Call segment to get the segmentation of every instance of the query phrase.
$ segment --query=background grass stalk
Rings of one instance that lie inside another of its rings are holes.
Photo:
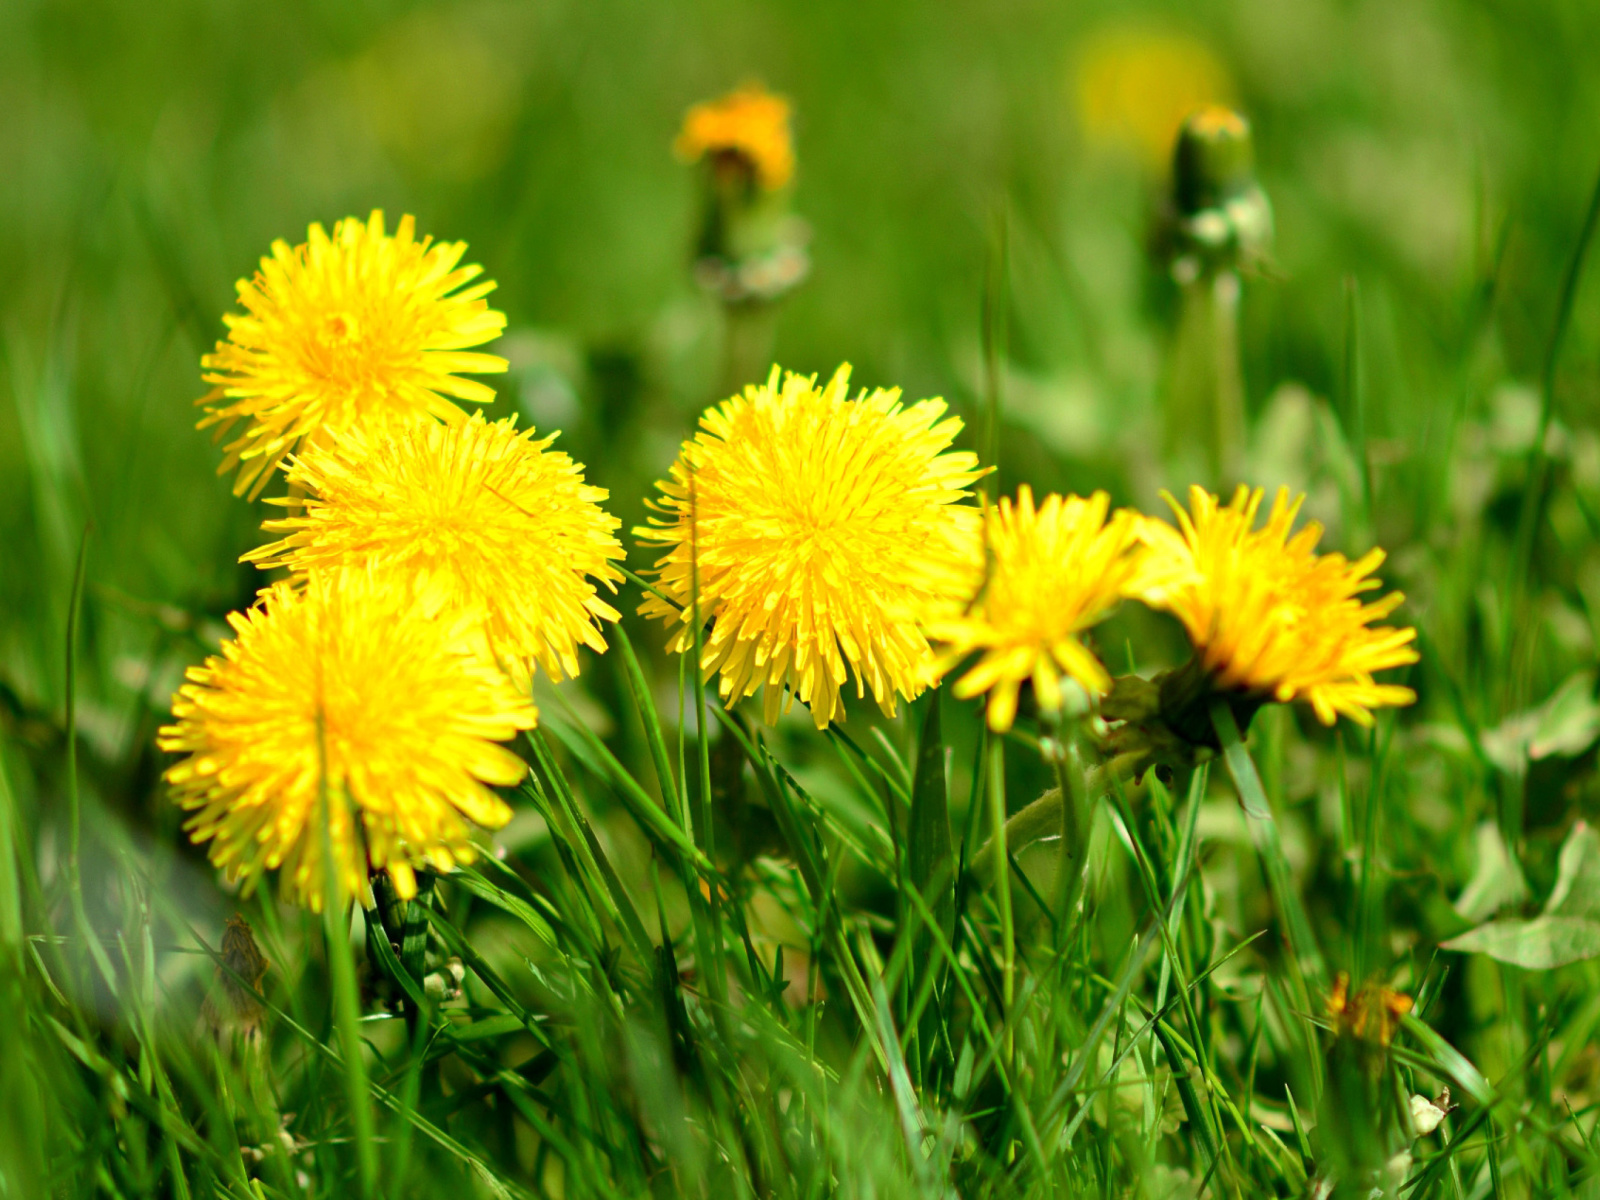
[[[1212,720],[1222,746],[1224,759],[1236,787],[1251,835],[1259,855],[1288,938],[1289,948],[1300,971],[1311,981],[1321,981],[1325,969],[1301,901],[1293,883],[1292,872],[1282,848],[1276,822],[1253,762],[1242,740],[1232,711],[1224,698],[1214,698],[1211,703]]]
[[[81,535],[70,594],[65,643],[65,759],[69,838],[67,864],[67,881],[74,910],[79,919],[80,931],[87,933],[88,927],[83,911],[81,880],[81,801],[78,773],[77,723],[77,668],[79,632],[90,530],[87,524]]]
[[[1006,1061],[1015,1068],[1015,1032],[1012,1022],[1015,993],[1015,935],[1011,897],[1010,859],[1006,841],[1006,812],[1004,766],[1004,739],[991,738],[988,748],[988,798],[991,816],[991,842],[996,856],[997,884],[995,896],[1000,921],[1002,986]]]

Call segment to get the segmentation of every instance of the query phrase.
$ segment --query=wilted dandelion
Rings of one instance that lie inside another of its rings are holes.
[[[219,474],[238,468],[235,494],[259,495],[275,465],[306,437],[366,421],[430,416],[454,422],[465,414],[451,399],[486,403],[495,397],[490,387],[459,374],[506,371],[506,359],[468,350],[500,335],[506,319],[483,299],[495,286],[491,280],[465,286],[482,272],[478,265],[458,266],[466,245],[415,238],[413,217],[404,216],[393,236],[386,235],[383,214],[375,210],[366,223],[352,217],[336,223],[331,238],[319,224],[311,224],[307,242],[293,247],[280,239],[252,279],[238,281],[237,290],[244,312],[225,315],[230,336],[202,359],[205,379],[214,389],[198,402],[207,409],[199,427],[216,426],[219,439],[240,420],[245,431],[227,445]]]
[[[790,130],[790,106],[787,99],[768,92],[759,84],[750,83],[720,98],[694,105],[688,112],[673,149],[686,161],[727,158],[749,169],[755,182],[766,191],[782,189],[792,178],[795,160]]]
[[[1142,557],[1137,514],[1122,510],[1107,520],[1110,498],[1102,491],[1087,499],[1049,495],[1036,507],[1031,489],[1023,484],[1014,503],[1005,497],[986,514],[984,548],[988,564],[979,591],[964,613],[929,624],[928,635],[946,646],[937,666],[941,673],[976,651],[982,658],[952,687],[956,697],[965,698],[989,692],[988,723],[997,732],[1011,728],[1021,684],[1031,680],[1039,707],[1052,713],[1061,707],[1060,678],[1065,673],[1094,695],[1110,687],[1110,676],[1081,639],[1082,633],[1109,614],[1138,574]]]
[[[1371,576],[1385,556],[1378,548],[1353,563],[1340,554],[1315,555],[1322,528],[1315,521],[1289,536],[1303,497],[1290,501],[1288,489],[1280,489],[1265,526],[1253,529],[1264,492],[1241,485],[1226,508],[1201,487],[1192,488],[1188,513],[1169,497],[1180,527],[1147,518],[1141,534],[1168,577],[1140,589],[1141,600],[1172,613],[1182,621],[1214,689],[1246,693],[1264,701],[1309,701],[1319,720],[1330,726],[1341,713],[1364,725],[1372,724],[1372,708],[1413,703],[1416,694],[1407,687],[1375,683],[1375,672],[1416,662],[1413,629],[1373,626],[1404,602],[1397,592],[1365,605],[1359,595],[1381,585]]]
[[[256,943],[253,932],[243,916],[237,913],[226,922],[220,946],[221,960],[215,970],[215,985],[202,1004],[201,1021],[203,1027],[220,1040],[234,1036],[248,1043],[258,1041],[265,1010],[256,996],[272,964]]]
[[[868,690],[886,713],[894,713],[897,696],[913,697],[924,687],[930,651],[918,619],[947,614],[972,592],[979,513],[959,503],[981,474],[975,454],[948,450],[962,424],[938,398],[903,405],[897,388],[848,397],[849,367],[844,365],[823,388],[812,378],[773,370],[767,382],[708,410],[661,487],[666,518],[634,532],[669,549],[657,564],[660,588],[673,603],[651,596],[639,611],[680,625],[671,648],[687,652],[694,642],[690,599],[698,587],[699,619],[714,618],[699,664],[708,676],[720,671],[719,693],[730,703],[765,688],[764,711],[770,723],[787,707],[786,688],[809,706],[818,729],[844,716],[839,690],[853,670],[858,698]]]
[[[195,842],[211,841],[210,861],[250,888],[265,870],[280,869],[283,894],[319,910],[326,898],[320,811],[324,799],[340,897],[365,894],[369,870],[388,870],[401,896],[415,895],[413,865],[427,861],[443,871],[474,856],[468,822],[495,829],[509,820],[510,810],[488,785],[515,785],[525,774],[524,762],[497,743],[535,725],[537,712],[500,672],[470,651],[471,624],[442,616],[436,598],[367,571],[314,572],[302,588],[275,584],[250,611],[228,617],[236,636],[200,667],[191,667],[172,704],[176,723],[160,730],[160,748],[187,756],[166,773],[177,802],[194,813],[184,825]]]
[[[578,645],[605,651],[598,622],[618,619],[619,613],[600,597],[593,579],[613,588],[623,577],[610,563],[625,556],[614,532],[621,523],[598,506],[609,493],[584,483],[583,468],[566,454],[548,449],[555,435],[536,440],[532,430],[517,431],[515,417],[489,424],[476,412],[468,420],[450,425],[428,422],[389,428],[352,428],[294,458],[287,475],[308,494],[295,515],[263,523],[266,530],[288,535],[243,557],[263,567],[286,567],[299,579],[321,568],[363,565],[436,583],[450,611],[479,618],[491,654],[524,687],[535,662],[555,680],[578,673]]]

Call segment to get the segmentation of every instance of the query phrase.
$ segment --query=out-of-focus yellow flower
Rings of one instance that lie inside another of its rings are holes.
[[[673,148],[685,161],[696,162],[708,156],[735,155],[749,164],[759,185],[767,192],[784,188],[793,176],[795,161],[790,129],[790,104],[785,98],[767,92],[762,86],[753,82],[715,100],[699,103],[689,110]]]
[[[478,413],[450,426],[427,422],[384,428],[352,428],[294,458],[287,476],[308,494],[297,514],[264,523],[264,529],[289,536],[242,556],[263,568],[286,567],[300,580],[316,569],[362,565],[437,584],[452,611],[478,617],[491,654],[524,687],[536,662],[555,680],[578,673],[578,644],[605,652],[599,621],[617,621],[620,614],[600,597],[592,580],[600,580],[613,590],[623,576],[610,563],[625,556],[614,532],[621,523],[598,506],[609,493],[583,483],[583,468],[566,454],[548,449],[555,435],[536,440],[532,430],[518,432],[515,417],[489,423]]]
[[[1158,570],[1137,592],[1151,606],[1171,611],[1184,624],[1200,661],[1218,689],[1247,692],[1275,702],[1308,701],[1323,724],[1332,725],[1340,713],[1363,725],[1372,725],[1372,708],[1413,703],[1416,694],[1407,687],[1375,683],[1375,672],[1416,662],[1415,629],[1373,626],[1404,602],[1398,591],[1367,605],[1359,594],[1381,586],[1371,575],[1385,558],[1378,548],[1353,563],[1340,554],[1314,554],[1323,530],[1315,521],[1289,536],[1304,496],[1291,501],[1288,490],[1280,488],[1265,526],[1253,529],[1264,492],[1241,485],[1226,508],[1201,487],[1191,488],[1189,513],[1169,497],[1179,528],[1148,518],[1140,528]]]
[[[1098,144],[1127,146],[1135,150],[1151,170],[1162,169],[1169,160],[1177,131],[1186,117],[1206,105],[1229,102],[1233,93],[1228,73],[1214,53],[1202,42],[1184,35],[1114,27],[1091,37],[1077,54],[1075,77],[1078,119],[1089,140]]]
[[[849,366],[842,366],[827,384],[774,368],[767,382],[708,410],[661,487],[664,518],[634,533],[668,548],[656,566],[663,598],[651,596],[639,611],[677,624],[672,649],[685,653],[694,643],[692,603],[697,598],[699,619],[714,618],[699,664],[708,677],[720,671],[719,693],[730,704],[763,688],[767,722],[774,722],[795,696],[808,705],[818,729],[845,716],[839,690],[853,670],[858,698],[869,688],[880,707],[892,716],[897,696],[912,697],[925,688],[931,651],[918,622],[949,613],[969,594],[981,565],[978,509],[960,504],[982,472],[973,453],[948,450],[962,424],[938,398],[903,406],[898,388],[848,396]]]
[[[229,615],[236,636],[202,666],[192,667],[173,701],[174,724],[160,729],[160,748],[187,756],[166,773],[176,801],[193,813],[184,826],[195,842],[210,841],[210,861],[251,888],[265,871],[279,868],[282,894],[314,908],[366,895],[369,870],[387,870],[402,897],[415,895],[414,865],[428,862],[442,871],[473,858],[468,822],[497,829],[510,818],[510,810],[488,785],[512,786],[526,774],[522,760],[497,743],[535,725],[537,711],[503,674],[472,650],[470,625],[445,617],[433,596],[364,570],[314,573],[300,589],[280,582],[249,612]],[[321,815],[324,795],[338,896],[326,896]]]
[[[216,426],[218,440],[239,421],[246,423],[242,434],[227,444],[219,474],[238,468],[234,493],[258,496],[277,463],[307,437],[361,423],[430,416],[453,422],[466,415],[451,399],[485,403],[494,399],[494,389],[459,374],[505,372],[507,360],[468,349],[499,337],[506,319],[483,299],[496,285],[489,280],[465,286],[482,272],[477,265],[458,266],[466,244],[416,240],[413,217],[404,216],[393,236],[386,235],[383,214],[375,210],[366,223],[352,217],[336,223],[331,238],[318,223],[310,226],[307,243],[292,247],[280,239],[254,276],[236,284],[243,312],[224,316],[230,336],[201,360],[205,379],[214,389],[198,402],[207,412],[198,427]]]
[[[1108,520],[1109,498],[1103,491],[1088,497],[1049,495],[1036,507],[1030,487],[1022,485],[1015,503],[1004,497],[986,515],[984,549],[988,567],[975,596],[963,614],[928,624],[931,639],[946,644],[936,668],[941,674],[975,651],[983,652],[978,662],[954,684],[953,693],[961,699],[989,692],[987,714],[990,727],[1000,733],[1012,727],[1020,685],[1031,679],[1039,707],[1053,713],[1061,707],[1060,676],[1064,672],[1092,694],[1102,694],[1111,686],[1109,674],[1079,638],[1082,633],[1109,614],[1139,574],[1143,555],[1137,514],[1121,510]]]

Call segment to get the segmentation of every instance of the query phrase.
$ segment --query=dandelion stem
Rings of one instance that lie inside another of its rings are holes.
[[[377,1161],[373,1138],[372,1114],[368,1102],[368,1087],[359,1031],[359,1007],[357,998],[353,958],[349,940],[349,912],[342,892],[331,829],[332,807],[327,778],[326,726],[319,709],[317,716],[318,778],[318,803],[323,881],[323,917],[325,948],[333,987],[336,1023],[341,1043],[346,1088],[358,1161],[361,1197],[376,1195]]]
[[[1253,841],[1260,856],[1276,906],[1284,923],[1291,950],[1303,975],[1319,980],[1325,970],[1309,924],[1293,882],[1288,862],[1282,848],[1277,826],[1252,758],[1244,744],[1232,711],[1225,698],[1217,697],[1211,701],[1211,715],[1223,752],[1224,759],[1235,784]]]
[[[1007,851],[1004,773],[1004,739],[992,738],[988,747],[988,788],[991,811],[991,843],[996,853],[999,885],[996,894],[1001,926],[1002,948],[1002,986],[1005,1011],[1005,1052],[1008,1064],[1014,1061],[1014,1033],[1011,1023],[1011,1011],[1014,998],[1015,974],[1015,941],[1010,889],[1010,865]]]

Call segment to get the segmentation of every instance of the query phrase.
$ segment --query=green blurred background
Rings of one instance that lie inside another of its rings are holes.
[[[1250,115],[1279,230],[1272,268],[1245,286],[1243,359],[1261,482],[1308,485],[1340,542],[1338,497],[1318,501],[1318,476],[1348,486],[1326,442],[1350,421],[1344,377],[1347,277],[1359,279],[1370,451],[1379,503],[1372,532],[1394,548],[1401,583],[1420,554],[1449,552],[1448,519],[1460,481],[1432,465],[1454,450],[1458,418],[1524,428],[1562,276],[1600,153],[1600,9],[1580,0],[1122,4],[987,0],[937,4],[223,2],[10,2],[0,7],[0,356],[0,679],[7,721],[48,776],[63,706],[63,631],[78,541],[90,522],[82,722],[99,790],[155,807],[153,732],[183,665],[216,644],[222,614],[247,602],[259,580],[235,559],[257,541],[261,509],[230,497],[209,439],[193,430],[201,355],[220,334],[234,287],[275,239],[303,240],[307,224],[370,211],[417,214],[421,231],[469,242],[509,317],[499,415],[515,407],[588,466],[627,525],[719,382],[719,312],[687,272],[699,201],[697,173],[671,157],[671,139],[687,105],[755,77],[793,99],[799,165],[792,204],[812,226],[813,275],[780,312],[775,357],[804,372],[853,362],[856,382],[948,397],[976,437],[985,386],[981,334],[986,278],[1002,277],[1002,487],[1112,488],[1119,500],[1154,505],[1157,487],[1187,485],[1151,466],[1173,295],[1144,249],[1166,169],[1158,145],[1189,102],[1230,99]],[[1582,292],[1558,388],[1558,412],[1578,427],[1588,422],[1600,359],[1600,288]],[[1435,628],[1469,676],[1472,639]],[[1467,629],[1470,603],[1439,620]]]

